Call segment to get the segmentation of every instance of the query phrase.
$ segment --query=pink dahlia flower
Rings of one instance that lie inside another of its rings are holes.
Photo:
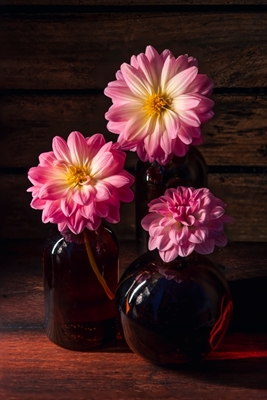
[[[158,249],[160,256],[165,262],[169,262],[173,260],[178,256],[185,257],[195,251],[201,254],[208,254],[213,252],[215,245],[222,247],[226,245],[227,240],[223,230],[225,222],[233,222],[233,219],[225,214],[225,209],[226,205],[221,200],[217,198],[206,188],[197,189],[184,187],[179,187],[176,189],[167,189],[162,197],[152,200],[149,204],[149,214],[144,217],[141,222],[142,227],[149,232],[150,236],[148,246],[149,250]]]
[[[87,228],[92,231],[98,228],[103,218],[112,223],[117,223],[120,219],[120,201],[129,202],[133,200],[134,195],[130,188],[134,181],[134,177],[123,169],[125,160],[126,154],[120,150],[118,144],[106,143],[102,134],[96,134],[91,137],[85,138],[80,132],[71,132],[66,142],[62,137],[54,137],[52,146],[53,151],[40,154],[39,159],[39,165],[30,169],[27,176],[33,185],[28,190],[33,196],[31,203],[32,208],[43,210],[41,220],[45,223],[49,222],[58,224],[59,231],[64,232],[70,231],[77,235]]]
[[[172,155],[183,156],[187,153],[190,145],[197,145],[202,142],[201,129],[201,124],[212,118],[213,114],[212,108],[215,103],[207,97],[211,95],[213,88],[213,82],[206,75],[198,73],[197,60],[187,55],[182,55],[177,58],[168,50],[164,50],[160,55],[152,46],[148,46],[145,52],[131,58],[130,64],[124,63],[116,74],[116,80],[109,83],[104,92],[106,96],[112,98],[113,104],[105,115],[108,122],[107,126],[110,131],[119,135],[118,140],[123,150],[137,151],[140,160],[152,162],[156,161],[163,165],[169,161]]]

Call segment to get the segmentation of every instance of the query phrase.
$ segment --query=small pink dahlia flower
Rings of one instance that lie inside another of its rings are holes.
[[[152,200],[149,204],[149,214],[144,217],[141,222],[142,227],[149,232],[150,236],[148,246],[149,250],[158,249],[161,258],[166,262],[174,260],[177,256],[186,257],[194,251],[201,254],[209,254],[213,252],[215,246],[222,247],[227,244],[227,239],[223,230],[225,222],[233,222],[232,218],[225,214],[225,209],[226,205],[221,200],[217,198],[206,188],[197,189],[184,187],[181,186],[176,189],[167,189],[162,197]]]
[[[103,218],[112,223],[117,223],[120,219],[120,201],[129,202],[133,200],[134,195],[130,188],[134,181],[134,177],[123,169],[126,155],[117,144],[110,142],[106,143],[102,134],[96,134],[91,137],[86,138],[80,133],[76,131],[71,133],[66,141],[60,137],[54,137],[52,145],[53,151],[40,154],[39,159],[39,165],[30,169],[27,176],[33,185],[27,191],[32,192],[31,208],[43,210],[41,220],[45,223],[49,222],[58,224],[59,231],[64,232],[70,231],[77,235],[85,229],[94,230],[98,228]]]
[[[182,55],[177,58],[167,49],[160,54],[151,46],[147,46],[145,52],[131,58],[130,65],[124,62],[116,75],[116,81],[110,82],[103,92],[112,99],[113,104],[105,115],[108,122],[107,126],[110,131],[119,135],[118,140],[123,150],[136,151],[142,161],[157,162],[163,165],[167,163],[173,155],[184,156],[187,152],[190,145],[199,145],[202,141],[201,124],[211,119],[214,114],[212,110],[214,102],[207,97],[211,95],[213,88],[213,82],[204,74],[199,74],[196,59],[187,55]]]

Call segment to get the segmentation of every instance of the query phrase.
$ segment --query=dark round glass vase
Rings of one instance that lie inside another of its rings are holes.
[[[204,158],[196,147],[191,146],[184,157],[173,156],[169,163],[165,165],[161,165],[156,162],[151,163],[138,160],[136,164],[135,197],[136,232],[137,252],[140,255],[147,251],[148,233],[142,228],[141,223],[142,218],[148,213],[148,203],[152,200],[164,194],[165,190],[169,188],[175,188],[179,186],[192,187],[196,188],[207,187],[207,167]]]
[[[203,358],[218,346],[228,328],[232,314],[232,302],[227,283],[221,271],[207,258],[196,253],[184,258],[179,257],[168,263],[163,262],[156,251],[146,253],[133,262],[121,277],[116,293],[116,300],[121,316],[121,325],[124,337],[131,350],[153,363],[160,364],[178,364]]]
[[[73,350],[86,350],[106,344],[116,337],[117,329],[116,319],[117,313],[114,299],[110,300],[96,276],[89,261],[82,234],[75,238],[78,243],[66,241],[57,230],[53,230],[44,251],[43,258],[44,286],[45,318],[46,334],[51,341],[62,347]],[[87,231],[88,236],[94,257],[99,271],[105,280],[110,290],[114,293],[118,282],[118,247],[114,233],[102,225],[95,231]]]

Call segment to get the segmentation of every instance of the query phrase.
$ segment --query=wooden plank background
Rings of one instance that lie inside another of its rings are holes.
[[[204,141],[200,149],[209,167],[209,185],[215,194],[227,202],[227,212],[237,219],[235,224],[227,226],[227,234],[230,241],[267,241],[267,65],[267,6],[262,1],[190,0],[139,0],[135,1],[85,0],[77,2],[72,0],[58,0],[56,5],[50,0],[2,0],[0,7],[0,87],[1,91],[0,126],[0,180],[1,184],[0,211],[1,223],[0,238],[19,239],[44,238],[48,228],[42,224],[40,213],[31,209],[29,205],[31,197],[25,190],[30,184],[27,179],[27,168],[37,165],[39,153],[50,150],[53,136],[58,135],[65,137],[73,130],[80,130],[85,136],[101,131],[108,140],[116,141],[117,136],[107,131],[104,114],[112,102],[103,95],[103,89],[114,76],[122,62],[129,62],[130,56],[142,52],[149,43],[153,45],[160,51],[167,47],[176,55],[187,53],[198,58],[200,71],[208,74],[214,81],[215,118],[203,126]],[[122,206],[122,220],[114,229],[119,238],[134,239],[134,203]],[[135,154],[129,153],[126,166],[132,173],[136,159]]]

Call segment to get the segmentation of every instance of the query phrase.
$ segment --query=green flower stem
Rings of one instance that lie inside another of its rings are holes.
[[[100,273],[95,260],[90,243],[87,231],[85,228],[83,232],[84,240],[84,241],[88,257],[92,268],[99,282],[102,286],[109,299],[112,300],[114,299],[114,295],[109,288],[105,280]]]

